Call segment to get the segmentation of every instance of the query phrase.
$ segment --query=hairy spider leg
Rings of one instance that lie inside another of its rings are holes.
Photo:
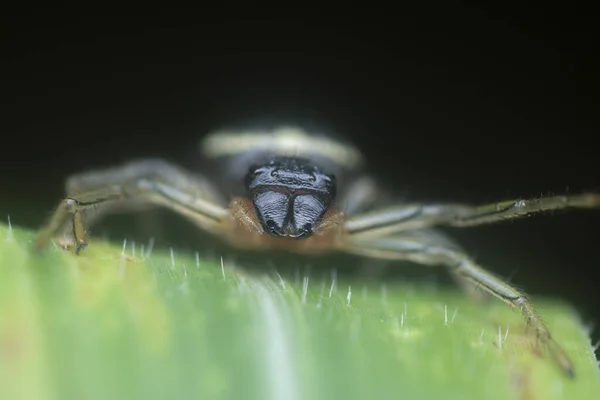
[[[469,227],[525,217],[538,213],[571,208],[600,208],[600,194],[590,193],[585,194],[542,197],[528,200],[512,200],[477,206],[458,204],[405,204],[374,211],[354,216],[346,222],[346,229],[353,234],[380,236],[386,234],[441,225],[460,227]]]
[[[550,332],[537,313],[525,294],[521,292],[475,263],[471,258],[458,248],[449,247],[445,237],[439,233],[431,230],[424,229],[400,234],[383,236],[361,235],[347,234],[345,244],[342,250],[349,253],[380,259],[395,260],[405,260],[424,265],[438,265],[445,266],[454,275],[460,278],[471,282],[513,307],[521,311],[527,323],[527,327],[533,330],[539,343],[550,352],[551,356],[565,374],[570,377],[574,377],[574,367],[569,357],[566,353],[553,338]]]
[[[34,245],[39,249],[45,248],[52,238],[71,224],[76,254],[86,247],[88,242],[87,227],[92,220],[86,211],[97,211],[103,213],[113,211],[122,206],[132,209],[138,208],[140,204],[163,206],[187,217],[209,232],[217,233],[224,228],[224,223],[229,216],[228,209],[217,203],[218,194],[209,186],[205,180],[189,173],[174,165],[162,160],[153,159],[132,162],[119,167],[85,173],[73,176],[67,182],[68,197],[61,201],[45,226],[39,232]]]

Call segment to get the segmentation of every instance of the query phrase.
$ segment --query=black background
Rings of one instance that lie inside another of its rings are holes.
[[[319,21],[303,18],[291,9],[278,17],[241,20],[189,11],[188,20],[173,17],[59,18],[45,10],[18,17],[2,17],[2,33],[0,185],[0,211],[11,216],[13,224],[36,228],[63,196],[62,183],[66,175],[86,168],[112,165],[132,158],[161,156],[191,168],[195,165],[198,138],[223,124],[272,120],[316,124],[341,133],[361,147],[376,171],[402,196],[429,201],[456,201],[476,203],[553,193],[600,191],[597,144],[599,95],[597,50],[591,17],[583,10],[436,9],[381,18],[363,10],[343,12]],[[572,211],[491,226],[452,231],[482,264],[537,295],[557,296],[575,304],[587,324],[600,318],[596,297],[600,211]]]

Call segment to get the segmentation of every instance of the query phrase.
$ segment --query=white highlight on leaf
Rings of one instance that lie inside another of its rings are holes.
[[[175,262],[174,251],[172,247],[169,248],[170,253],[171,263],[171,269],[174,270],[175,270]]]
[[[452,317],[450,321],[450,323],[454,323],[454,321],[457,315],[458,309],[459,308],[455,308],[454,312],[453,313]]]
[[[331,298],[334,290],[334,288],[336,284],[336,281],[335,278],[332,282],[329,292],[329,298]]]
[[[499,326],[498,329],[498,346],[501,351],[503,347],[503,344],[501,328]]]
[[[222,256],[220,257],[221,265],[222,277],[225,282],[226,279],[224,264],[223,257]]]
[[[282,277],[278,271],[277,270],[275,271],[278,277],[279,281],[280,284],[283,290],[286,290],[286,287],[284,279]]]
[[[155,241],[153,237],[149,239],[149,241],[146,252],[145,257],[145,258],[149,258],[153,250],[154,244]]]
[[[127,239],[125,238],[123,242],[122,250],[121,255],[122,256],[124,256],[127,243]]]
[[[135,258],[136,252],[135,240],[134,242],[133,240],[131,245],[132,247],[132,257]]]
[[[10,215],[7,215],[8,223],[8,229],[6,237],[7,240],[12,239],[13,235],[11,222]]]
[[[337,278],[337,270],[335,269],[334,268],[331,272],[331,276],[332,282],[329,293],[329,298],[331,298],[334,290],[335,290],[336,286]]]
[[[199,253],[197,250],[195,253],[195,258],[196,266],[199,270],[200,266],[200,262]]]
[[[505,342],[507,338],[509,331],[510,326],[507,326],[507,327],[503,340],[503,342]]]
[[[445,304],[444,307],[444,325],[447,325],[448,323],[447,305],[448,304]]]
[[[308,288],[309,280],[309,276],[307,275],[306,274],[303,278],[302,297],[302,302],[305,303],[306,301]]]
[[[264,337],[267,370],[265,374],[270,399],[277,400],[285,399],[292,400],[303,398],[300,392],[300,388],[295,378],[297,375],[294,370],[293,346],[289,333],[286,329],[284,317],[288,314],[287,310],[282,310],[277,306],[285,303],[284,299],[277,295],[278,292],[273,290],[265,284],[256,280],[258,307],[263,317]]]
[[[352,292],[351,293],[351,288],[350,284],[348,288],[347,301],[347,306],[349,307],[351,302],[351,298]]]
[[[321,284],[321,288],[318,302],[316,305],[316,307],[320,309],[322,306],[322,302],[324,294],[326,284],[326,280],[325,282],[324,278]]]

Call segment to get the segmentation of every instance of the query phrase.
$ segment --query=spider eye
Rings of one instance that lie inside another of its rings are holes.
[[[297,235],[296,234],[295,238],[304,238],[309,236],[312,235],[313,231],[313,225],[309,223],[306,223],[299,229]]]
[[[281,230],[280,228],[275,221],[271,219],[272,220],[267,220],[265,224],[266,224],[267,229],[271,235],[272,234],[279,235]]]

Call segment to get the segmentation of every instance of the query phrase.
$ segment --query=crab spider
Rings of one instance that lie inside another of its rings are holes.
[[[544,211],[568,208],[595,208],[600,206],[600,194],[543,197],[529,200],[518,199],[483,205],[404,203],[378,208],[374,206],[378,197],[378,186],[370,176],[361,172],[364,164],[363,156],[355,147],[323,136],[310,135],[298,128],[282,127],[268,132],[217,132],[207,136],[200,144],[203,157],[219,165],[220,178],[212,182],[205,176],[192,173],[163,160],[155,159],[136,161],[112,168],[73,175],[66,182],[68,196],[59,205],[36,239],[36,246],[41,249],[56,235],[67,236],[66,242],[78,255],[88,244],[87,227],[101,215],[118,209],[134,211],[144,206],[162,206],[188,218],[202,229],[221,238],[236,248],[263,251],[278,249],[291,252],[316,255],[331,252],[344,252],[377,259],[404,260],[420,264],[445,266],[459,282],[483,289],[521,312],[528,326],[565,374],[574,376],[574,368],[567,354],[554,339],[525,294],[484,269],[448,237],[435,230],[436,226],[470,227],[518,218]],[[232,184],[227,192],[219,189],[225,181]]]

